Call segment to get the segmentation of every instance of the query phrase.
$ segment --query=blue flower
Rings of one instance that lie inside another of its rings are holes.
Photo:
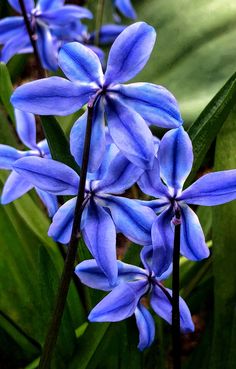
[[[53,31],[55,35],[56,33],[57,38],[61,40],[61,47],[65,43],[72,41],[76,41],[88,47],[99,57],[100,61],[103,66],[105,58],[104,53],[99,47],[94,45],[95,41],[95,36],[96,32],[88,33],[88,27],[80,22],[76,21],[77,22],[72,22],[68,24],[63,27],[54,28]],[[108,45],[114,42],[117,37],[127,26],[112,24],[106,24],[101,27],[99,33],[99,45]]]
[[[148,127],[149,123],[166,128],[175,128],[181,125],[182,121],[177,103],[174,97],[163,87],[148,83],[135,83],[127,85],[122,84],[135,76],[144,66],[148,60],[154,45],[156,36],[154,29],[145,23],[141,22],[127,27],[116,39],[109,53],[107,68],[104,76],[99,58],[90,50],[81,44],[77,43],[68,43],[61,50],[59,54],[59,64],[70,81],[59,77],[52,77],[29,83],[18,88],[12,96],[12,104],[19,109],[43,115],[55,114],[60,115],[70,114],[80,109],[84,104],[97,98],[95,116],[92,132],[91,159],[89,165],[89,172],[97,170],[102,162],[102,155],[105,151],[105,131],[104,110],[106,114],[106,118],[110,134],[114,142],[126,157],[135,164],[143,168],[152,168],[154,156],[154,147],[152,134]],[[84,135],[87,112],[75,124],[71,132],[71,144],[72,152],[76,160],[81,163],[82,150],[81,139]],[[99,155],[99,159],[95,156]]]
[[[131,19],[135,19],[137,16],[135,11],[132,5],[130,0],[112,0],[114,7],[119,10],[120,13],[124,16]],[[116,13],[115,18],[118,21],[120,21],[120,19],[118,15]]]
[[[15,200],[23,195],[33,188],[34,186],[23,177],[18,174],[13,168],[14,164],[18,159],[26,157],[36,157],[49,158],[51,157],[46,140],[36,143],[36,128],[34,114],[22,112],[16,109],[15,112],[17,134],[26,147],[31,149],[28,151],[20,151],[10,146],[6,145],[0,144],[0,169],[12,170],[4,186],[1,198],[1,204],[7,204]],[[58,209],[58,206],[56,197],[46,192],[39,189],[36,183],[35,189],[48,211],[49,216],[52,217]]]
[[[123,320],[135,314],[137,324],[139,331],[139,340],[138,349],[143,350],[151,345],[155,336],[155,324],[151,314],[148,310],[142,303],[142,298],[146,295],[150,295],[150,304],[155,313],[165,320],[170,324],[172,323],[172,291],[166,288],[161,284],[161,280],[165,279],[167,275],[157,276],[151,269],[146,259],[152,252],[152,247],[146,246],[142,249],[141,256],[145,269],[121,262],[117,260],[118,276],[116,286],[111,287],[108,280],[97,264],[95,260],[87,260],[81,263],[76,267],[75,272],[82,282],[89,287],[106,291],[111,291],[90,313],[88,319],[92,322],[114,322]],[[190,312],[184,300],[180,296],[179,300],[180,308],[180,323],[182,332],[186,333],[194,331],[194,325],[192,321]]]
[[[157,200],[141,202],[144,205],[150,206],[153,210],[160,214],[154,223],[152,229],[152,240],[154,251],[154,259],[159,261],[154,267],[155,273],[161,273],[165,271],[171,263],[174,239],[173,222],[179,222],[175,217],[176,211],[180,211],[181,233],[181,253],[187,258],[191,260],[200,260],[209,256],[209,250],[205,242],[205,238],[197,216],[187,204],[202,205],[209,206],[222,204],[230,201],[236,199],[236,170],[221,171],[204,175],[185,190],[183,190],[183,185],[191,170],[193,161],[193,154],[191,140],[182,127],[170,131],[166,133],[160,143],[157,155],[158,159],[155,158],[153,169],[144,173],[138,181],[138,183],[143,192],[157,198]]]
[[[82,7],[71,5],[64,5],[64,1],[52,0],[39,0],[37,3],[36,8],[33,0],[24,0],[26,11],[36,38],[37,46],[41,62],[44,68],[51,70],[56,70],[58,67],[58,63],[57,59],[58,55],[58,40],[55,36],[53,29],[59,27],[63,28],[65,24],[84,18],[92,18],[92,14],[86,9]],[[25,24],[22,16],[17,16],[15,17],[8,17],[0,21],[0,44],[4,45],[1,52],[1,61],[8,62],[15,54],[32,52],[32,48]],[[21,14],[21,8],[18,0],[9,0],[10,5],[14,8],[15,11]]]
[[[143,170],[129,162],[119,151],[114,144],[107,145],[107,151],[99,170],[95,173],[88,175],[86,183],[83,214],[81,224],[81,231],[86,244],[92,254],[100,267],[107,276],[111,284],[115,284],[117,276],[116,253],[116,231],[121,232],[131,240],[141,245],[149,245],[151,242],[151,228],[156,216],[154,212],[150,208],[142,206],[137,202],[124,197],[114,196],[114,194],[121,194],[135,183],[142,173]],[[29,182],[38,186],[41,190],[46,191],[55,195],[77,195],[79,184],[79,177],[76,172],[64,164],[53,160],[48,160],[37,157],[30,157],[18,160],[14,165],[14,170]],[[68,243],[71,236],[76,200],[74,197],[61,206],[55,215],[48,234],[58,241],[64,243]]]

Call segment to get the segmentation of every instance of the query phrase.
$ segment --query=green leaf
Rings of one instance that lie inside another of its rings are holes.
[[[102,342],[105,336],[110,325],[110,323],[89,323],[89,324],[84,334],[79,338],[77,346],[76,352],[72,360],[68,369],[91,369],[91,363],[93,359],[97,354],[99,350],[99,346]]]
[[[41,120],[45,135],[48,142],[53,159],[61,162],[69,166],[79,173],[79,168],[70,152],[69,143],[62,129],[57,121],[54,117],[50,116],[41,116]]]
[[[213,254],[214,290],[215,304],[214,321],[214,331],[210,369],[233,369],[236,365],[235,342],[235,309],[236,287],[236,278],[235,267],[236,263],[235,238],[236,200],[232,202],[219,206],[213,208]],[[236,105],[224,125],[217,139],[215,161],[215,170],[223,170],[236,168],[236,156],[231,153],[235,153],[236,141]]]
[[[10,98],[13,91],[13,89],[10,76],[6,65],[2,62],[0,62],[0,97],[4,106],[12,121],[13,122],[15,122],[14,111],[12,104],[10,102]]]
[[[0,206],[0,274],[1,278],[4,282],[1,286],[1,291],[0,310],[4,312],[25,334],[33,339],[41,345],[43,344],[55,301],[57,289],[63,265],[63,259],[57,245],[47,236],[49,221],[41,209],[32,199],[29,194],[6,206]],[[68,301],[64,314],[56,351],[56,356],[54,360],[53,368],[62,368],[69,359],[73,352],[76,342],[75,329],[85,321],[85,314],[74,283],[71,283],[70,289],[67,301]],[[5,176],[0,172],[0,180],[2,183]],[[9,352],[12,352],[11,347],[9,347]]]
[[[236,99],[236,72],[225,84],[203,111],[195,122],[191,126],[188,131],[190,137],[192,141],[194,154],[194,161],[192,171],[190,176],[188,179],[188,184],[195,176],[202,163],[204,158],[222,126],[234,104]]]
[[[21,362],[21,365],[26,365],[33,357],[37,357],[40,352],[40,348],[39,344],[30,337],[29,337],[6,315],[0,311],[0,367],[4,367],[4,363],[8,363],[9,367],[17,367]],[[8,349],[11,347],[12,351]],[[14,352],[14,355],[11,353]]]

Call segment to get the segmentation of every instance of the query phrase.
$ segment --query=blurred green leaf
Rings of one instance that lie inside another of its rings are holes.
[[[232,202],[219,206],[213,208],[213,267],[215,287],[214,285],[215,306],[214,317],[214,331],[210,369],[232,369],[236,367],[235,334],[235,312],[236,290],[236,278],[235,267],[236,263],[235,238],[236,200]],[[235,154],[236,140],[236,105],[224,125],[217,139],[215,161],[215,170],[223,170],[236,168],[236,158]]]
[[[41,120],[45,135],[48,142],[53,159],[61,162],[69,166],[75,170],[75,171],[79,172],[79,168],[70,152],[70,148],[69,143],[62,129],[57,121],[54,117],[50,116],[41,116]]]
[[[208,151],[212,143],[216,137],[220,129],[223,125],[236,100],[236,72],[225,84],[203,111],[195,122],[191,126],[188,131],[190,137],[192,141],[194,154],[194,161],[193,166],[190,177],[188,179],[187,183],[190,183],[195,176],[202,163],[204,158]]]
[[[191,1],[187,0],[169,0],[165,1],[157,0],[151,0],[147,2],[132,0],[135,7],[140,21],[145,21],[154,26],[158,33],[158,39],[149,62],[143,71],[136,77],[136,81],[146,81],[164,85],[176,96],[185,120],[192,123],[225,82],[235,71],[236,48],[231,46],[235,44],[236,34],[236,27],[235,23],[236,13],[236,2],[232,0],[210,0]]]
[[[13,91],[13,89],[10,76],[6,65],[2,62],[0,62],[0,97],[4,106],[12,121],[13,122],[15,121],[13,105],[10,102],[10,98]]]

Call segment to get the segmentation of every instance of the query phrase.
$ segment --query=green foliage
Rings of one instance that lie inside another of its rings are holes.
[[[14,122],[15,118],[14,117],[14,110],[10,102],[10,98],[13,91],[13,89],[9,73],[7,68],[5,64],[1,62],[0,63],[0,97],[4,106],[12,121]]]
[[[211,360],[210,369],[231,369],[235,367],[236,359],[236,354],[235,349],[236,345],[235,328],[236,328],[235,321],[236,279],[235,267],[236,263],[235,237],[236,201],[213,208],[213,240],[214,244],[213,263],[214,278],[215,284],[214,289],[215,303],[214,320],[213,341],[211,355]],[[236,148],[236,106],[231,113],[217,138],[215,162],[215,170],[232,169],[236,167],[235,146]]]
[[[50,151],[54,160],[56,160],[66,164],[78,172],[79,172],[79,168],[70,152],[69,143],[62,129],[57,121],[54,117],[50,116],[42,116],[41,119],[42,126],[50,148]]]

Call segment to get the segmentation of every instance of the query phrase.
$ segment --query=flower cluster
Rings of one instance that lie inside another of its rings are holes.
[[[120,321],[134,314],[140,334],[139,349],[143,350],[154,341],[155,327],[152,316],[146,306],[148,295],[153,311],[171,324],[172,300],[172,291],[165,288],[162,282],[172,271],[174,231],[177,224],[181,224],[180,233],[181,254],[191,260],[202,260],[210,255],[198,218],[189,205],[201,205],[210,206],[224,203],[236,199],[236,170],[232,170],[207,174],[185,189],[183,187],[193,165],[193,153],[191,141],[185,130],[177,102],[173,95],[164,87],[148,83],[137,83],[125,84],[139,73],[147,63],[155,43],[156,33],[151,26],[143,22],[137,22],[123,30],[109,26],[100,30],[103,42],[111,41],[111,34],[118,35],[110,50],[105,74],[98,55],[87,45],[94,36],[88,34],[85,27],[76,42],[69,42],[66,31],[58,57],[59,65],[66,77],[51,77],[28,83],[16,89],[11,100],[15,108],[18,135],[29,151],[19,151],[6,145],[0,145],[0,168],[13,170],[4,187],[1,203],[9,203],[34,187],[46,205],[53,219],[48,233],[54,240],[66,244],[70,241],[80,177],[72,168],[51,158],[46,141],[36,143],[34,114],[45,115],[67,115],[79,110],[86,104],[93,109],[91,145],[83,204],[83,210],[80,230],[85,243],[94,259],[84,261],[77,266],[75,272],[84,284],[90,287],[111,292],[90,312],[89,321]],[[31,1],[27,1],[27,10],[33,25],[37,30],[39,47],[45,66],[53,65],[48,59],[52,32],[56,38],[62,34],[60,27],[66,19],[73,24],[74,18],[91,17],[87,10],[53,1],[40,0],[35,9]],[[141,246],[141,261],[145,269],[116,260],[116,237],[117,233],[122,233],[131,241]],[[77,163],[81,167],[88,114],[87,110],[73,125],[70,135],[70,149]],[[6,27],[0,39],[4,43],[10,34],[13,41],[20,29],[25,43],[19,46],[23,49],[29,42],[21,16],[0,22],[0,27]],[[179,298],[181,331],[190,333],[194,328],[189,309],[183,299]],[[136,183],[144,193],[153,198],[145,201],[128,198],[122,195]],[[113,3],[123,14],[131,18],[136,17],[130,2],[117,0]],[[154,137],[150,129],[151,124],[170,130],[160,140]],[[56,199],[57,195],[73,196],[58,209]],[[11,5],[20,12],[18,1],[10,0]]]

